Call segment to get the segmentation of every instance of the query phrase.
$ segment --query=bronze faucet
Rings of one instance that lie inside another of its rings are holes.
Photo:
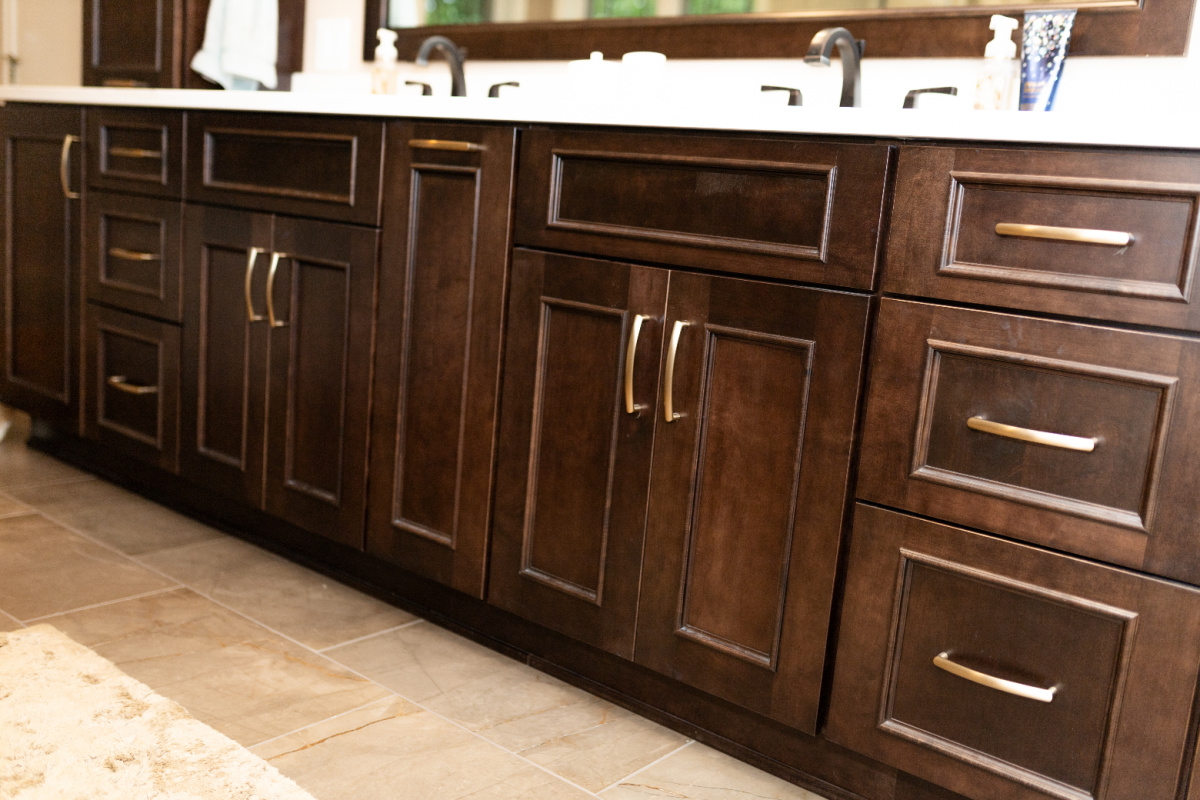
[[[465,59],[465,52],[457,47],[449,38],[439,35],[427,37],[421,44],[414,63],[420,66],[427,66],[430,54],[436,49],[441,51],[445,57],[449,65],[452,81],[451,96],[461,97],[466,95],[465,81],[463,69],[463,63]]]
[[[804,60],[806,64],[826,66],[830,66],[833,47],[837,46],[842,64],[843,76],[840,107],[861,107],[860,64],[865,44],[865,40],[855,40],[853,36],[846,28],[840,27],[821,29],[813,38]]]

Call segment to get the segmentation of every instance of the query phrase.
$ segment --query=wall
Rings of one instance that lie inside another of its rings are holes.
[[[82,81],[82,0],[18,0],[18,62],[15,78],[17,83],[35,85],[80,85]]]

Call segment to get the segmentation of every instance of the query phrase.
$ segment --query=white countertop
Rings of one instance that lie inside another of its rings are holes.
[[[703,106],[698,102],[607,102],[590,97],[587,101],[509,98],[381,97],[370,95],[76,87],[2,86],[0,101],[139,107],[251,111],[387,117],[572,124],[875,137],[883,138],[960,140],[1200,149],[1200,108],[1174,108],[1156,120],[1143,114],[1122,114],[1119,109],[1101,114],[906,110],[766,107],[760,105],[721,109]]]

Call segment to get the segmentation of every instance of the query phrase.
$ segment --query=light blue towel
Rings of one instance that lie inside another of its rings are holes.
[[[208,13],[203,47],[192,60],[191,66],[196,72],[228,89],[256,89],[259,84],[271,89],[277,86],[276,66],[278,46],[278,0],[212,0]]]

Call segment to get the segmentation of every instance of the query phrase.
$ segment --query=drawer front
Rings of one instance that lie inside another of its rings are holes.
[[[93,192],[87,198],[86,286],[88,299],[106,303],[128,310],[176,322],[181,321],[181,206],[177,201]]]
[[[865,425],[858,497],[1131,567],[1194,581],[1200,578],[1200,563],[1192,553],[1198,530],[1186,512],[1200,491],[1200,472],[1195,455],[1196,415],[1200,413],[1200,343],[1184,339],[885,299],[877,329],[873,379]]]
[[[177,198],[182,197],[184,136],[183,113],[178,111],[101,109],[87,111],[88,147],[87,181],[90,187]]]
[[[378,226],[380,210],[380,175],[383,145],[383,122],[314,116],[212,113],[188,115],[188,139],[187,198],[192,201],[234,206]]]
[[[172,472],[177,471],[180,355],[180,329],[175,325],[158,322],[88,303],[86,312],[85,434],[90,438]]]
[[[973,798],[1044,798],[1126,800],[1174,797],[1183,761],[1200,658],[1200,591],[892,512],[860,505],[856,512],[827,735],[835,741]]]
[[[1081,153],[912,147],[901,148],[884,286],[890,292],[1174,327],[1200,328],[1200,300],[1192,296],[1198,246],[1197,216],[1200,209],[1200,158],[1146,153]]]
[[[891,150],[884,146],[686,136],[641,135],[537,130],[523,134],[515,238],[520,244],[857,288],[870,288],[874,281],[884,190]]]

